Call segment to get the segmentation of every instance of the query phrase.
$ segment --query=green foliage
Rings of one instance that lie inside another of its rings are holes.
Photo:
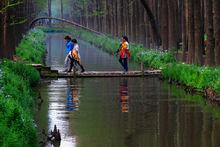
[[[23,64],[21,62],[13,63],[15,62],[5,61],[4,64],[5,66],[3,67],[8,68],[4,70],[7,71],[9,71],[13,73],[15,73],[19,76],[23,77],[22,81],[23,80],[27,81],[31,84],[29,85],[32,86],[38,85],[37,84],[40,78],[39,72],[36,71],[32,66]]]
[[[43,31],[39,29],[33,29],[25,36],[24,37],[21,42],[16,49],[16,54],[24,60],[25,62],[30,63],[42,63],[43,60],[42,60],[45,54],[45,42],[44,44],[45,39],[45,35]]]
[[[36,130],[31,111],[33,104],[33,95],[31,91],[30,86],[36,84],[39,79],[39,73],[31,67],[20,63],[15,63],[6,60],[1,63],[0,70],[1,68],[0,85],[1,89],[0,90],[0,146],[16,146],[20,147],[31,146],[37,146]]]
[[[167,67],[162,70],[163,74],[165,78],[170,78],[176,81],[179,81],[184,84],[188,86],[194,87],[201,90],[206,88],[211,87],[219,91],[220,89],[218,88],[220,79],[219,77],[220,75],[220,70],[214,69],[215,68],[202,67],[194,65],[185,64],[175,63],[176,64],[167,65]]]
[[[140,61],[144,63],[145,65],[145,66],[158,69],[162,69],[166,67],[165,66],[169,63],[173,63],[175,62],[175,58],[171,55],[172,54],[168,52],[164,52],[153,50],[144,50],[139,53],[140,59]]]

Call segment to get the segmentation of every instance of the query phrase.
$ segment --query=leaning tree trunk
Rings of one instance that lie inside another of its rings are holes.
[[[159,33],[158,25],[154,16],[151,10],[150,9],[150,8],[145,0],[140,0],[146,11],[151,25],[154,37],[154,40],[158,47],[159,45],[160,47],[161,41],[161,37]]]
[[[212,66],[216,65],[215,64],[215,56],[214,52],[215,44],[214,34],[213,25],[213,11],[212,0],[204,0],[205,6],[205,30],[207,37],[207,39],[205,43],[206,43],[206,64]]]
[[[199,65],[202,65],[202,54],[203,50],[202,45],[203,42],[202,37],[202,23],[201,16],[202,18],[201,13],[201,0],[194,0],[194,25],[195,35],[194,33],[195,37],[195,63]]]
[[[214,28],[215,44],[215,58],[216,66],[219,66],[220,64],[220,24],[219,26],[220,22],[220,1],[218,0],[213,0],[213,4],[214,16]]]

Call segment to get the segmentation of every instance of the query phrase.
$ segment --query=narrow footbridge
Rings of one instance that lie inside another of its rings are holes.
[[[43,66],[40,64],[33,64],[31,65],[39,71],[42,78],[69,78],[73,77],[78,78],[84,78],[101,77],[135,77],[152,76],[157,76],[161,75],[161,71],[159,70],[150,70],[134,71],[130,71],[126,73],[125,73],[122,71],[86,71],[82,73],[77,71],[78,72],[61,72],[57,70],[52,70],[50,69],[52,68]]]

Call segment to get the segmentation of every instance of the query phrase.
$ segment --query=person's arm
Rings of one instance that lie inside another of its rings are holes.
[[[113,53],[116,55],[118,55],[122,46],[122,44],[120,44],[118,49],[116,49],[118,50]]]
[[[73,48],[74,47],[72,43],[68,43],[67,48],[69,54],[69,50],[70,52]]]
[[[70,50],[67,56],[70,56],[71,57],[72,50],[71,52]]]

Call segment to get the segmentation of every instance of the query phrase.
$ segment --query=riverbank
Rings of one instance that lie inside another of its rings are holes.
[[[145,67],[149,68],[160,69],[162,70],[163,77],[168,80],[185,86],[192,91],[198,91],[203,92],[209,95],[210,99],[215,100],[216,93],[220,93],[220,68],[214,68],[202,66],[192,65],[187,64],[176,61],[174,57],[172,52],[165,52],[144,48],[143,45],[135,44],[130,43],[130,49],[132,56],[132,60],[139,63],[144,63]],[[117,50],[119,43],[118,38],[113,38],[107,35],[99,35],[77,28],[78,29],[70,28],[61,29],[70,34],[74,37],[83,39],[101,48],[109,53],[113,54]],[[47,32],[54,32],[62,30],[58,28],[48,30],[47,28],[41,28]]]
[[[16,49],[16,56],[18,56],[19,60],[20,60],[25,63],[29,63],[42,64],[43,62],[46,51],[45,48],[45,37],[46,37],[44,32],[40,29],[33,29],[25,35],[21,42]]]
[[[24,147],[33,146],[38,146],[36,126],[34,122],[34,105],[37,95],[32,89],[37,85],[40,79],[40,76],[37,70],[30,66],[26,65],[28,63],[42,63],[42,58],[45,52],[44,37],[44,33],[40,30],[34,29],[29,32],[22,40],[18,47],[16,49],[17,60],[20,61],[15,62],[4,59],[1,61],[0,70],[0,111],[1,115],[0,116],[0,146],[20,146]]]

